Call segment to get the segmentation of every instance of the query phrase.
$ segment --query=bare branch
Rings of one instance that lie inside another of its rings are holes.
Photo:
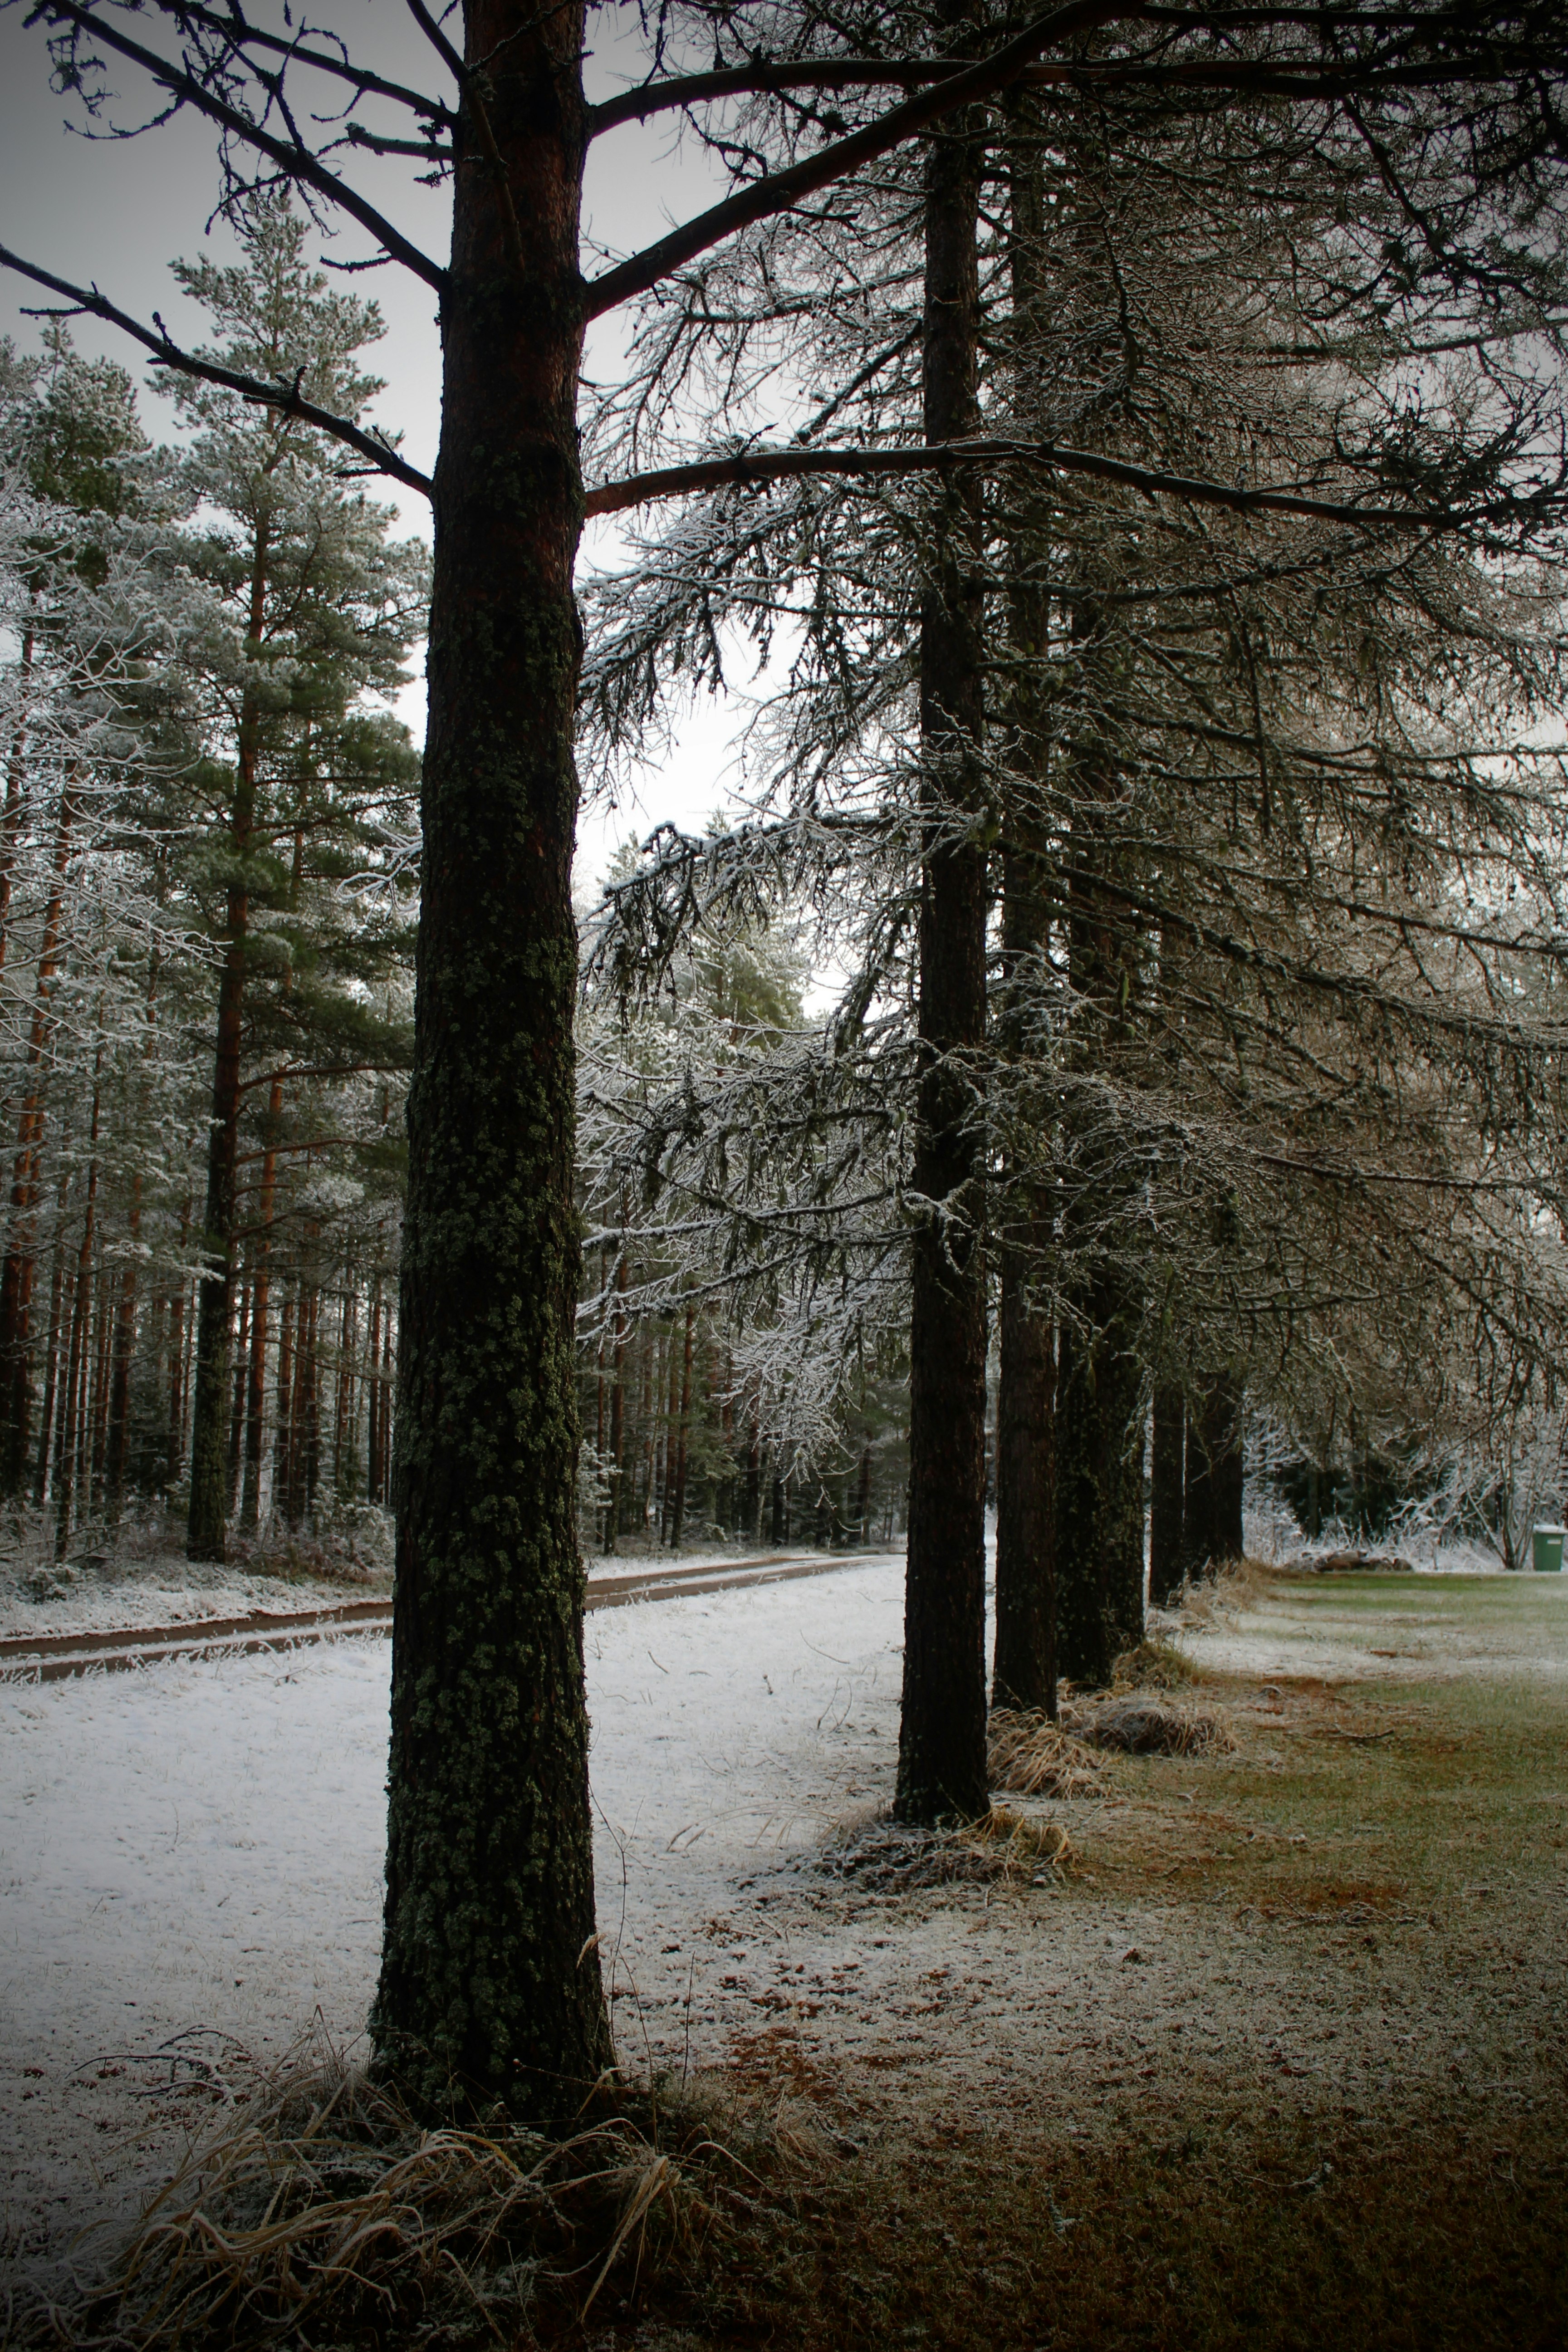
[[[38,13],[49,20],[73,25],[140,67],[180,103],[189,104],[278,165],[288,176],[310,186],[359,223],[386,253],[438,290],[445,287],[447,273],[300,142],[279,140],[205,88],[199,79],[107,24],[96,9],[69,0],[46,0]],[[161,0],[164,13],[179,17],[180,10]]]
[[[235,49],[261,48],[343,80],[366,96],[380,97],[404,106],[448,129],[456,129],[457,117],[438,101],[328,52],[306,47],[298,39],[282,37],[253,26],[236,16],[221,16],[201,5],[182,5],[178,12],[181,18],[213,33]]]
[[[93,289],[82,289],[47,271],[0,245],[0,267],[7,268],[66,299],[73,310],[94,315],[121,329],[152,353],[157,363],[234,391],[246,399],[298,418],[352,448],[368,460],[372,469],[398,480],[426,497],[432,496],[433,483],[375,435],[302,398],[298,384],[270,383],[184,352],[164,334],[145,327]]]
[[[943,115],[1008,86],[1047,47],[1114,22],[1147,18],[1146,0],[1069,0],[984,59],[895,107],[849,137],[834,142],[798,164],[763,177],[635,256],[590,281],[585,289],[585,316],[592,318],[646,290],[694,256],[748,226],[775,215],[909,139]]]

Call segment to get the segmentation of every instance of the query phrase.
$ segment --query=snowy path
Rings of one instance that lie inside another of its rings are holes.
[[[195,2026],[234,2035],[260,2053],[287,2045],[319,2010],[336,2038],[359,2032],[373,1988],[379,1938],[389,1647],[377,1637],[285,1654],[171,1662],[136,1673],[0,1689],[0,2196],[26,2232],[37,2200],[81,2210],[80,2142],[112,2149],[126,2120],[121,2076],[69,2078],[101,2055],[146,2052]],[[747,1874],[818,1838],[826,1821],[885,1790],[896,1734],[903,1563],[881,1555],[825,1577],[607,1611],[587,1621],[601,1927],[624,2037],[631,1990],[666,2006],[651,1987],[682,1964],[661,1950],[720,1910]]]

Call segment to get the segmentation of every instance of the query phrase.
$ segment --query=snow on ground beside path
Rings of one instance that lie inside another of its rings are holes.
[[[46,1597],[35,1599],[26,1580],[0,1581],[0,1638],[12,1639],[177,1625],[197,1625],[209,1619],[243,1616],[253,1612],[292,1612],[390,1596],[390,1582],[369,1578],[285,1577],[229,1566],[205,1566],[172,1552],[132,1564],[47,1572],[40,1588]]]
[[[234,1562],[220,1566],[188,1562],[180,1549],[167,1547],[124,1559],[95,1554],[89,1559],[24,1569],[0,1566],[0,1638],[23,1638],[190,1624],[258,1612],[289,1613],[352,1601],[390,1598],[390,1577],[376,1574],[276,1573]],[[823,1556],[805,1549],[744,1543],[675,1553],[626,1550],[590,1557],[585,1565],[590,1583],[633,1575],[717,1570],[772,1560],[801,1560]]]
[[[1163,1869],[1125,1895],[1099,1891],[1097,1849],[1110,1845],[1124,1801],[1058,1808],[1085,1859],[1072,1885],[942,1886],[900,1895],[808,1865],[834,1822],[869,1811],[891,1795],[897,1744],[903,1562],[881,1555],[819,1577],[595,1612],[586,1627],[600,1930],[623,2058],[752,2070],[760,2084],[813,2094],[843,2121],[915,2113],[1032,2134],[1115,2131],[1130,2105],[1300,2095],[1401,2116],[1475,2058],[1500,2095],[1537,2096],[1535,2040],[1510,2002],[1521,1980],[1512,1941],[1492,1951],[1485,1908],[1461,1931],[1483,2002],[1432,1962],[1427,1923],[1380,1925],[1380,1957],[1302,1957],[1322,1930],[1188,1899]],[[321,2016],[340,2041],[360,2032],[374,1984],[379,1935],[388,1643],[363,1635],[288,1654],[177,1662],[0,1693],[0,2254],[59,2259],[73,2227],[127,2212],[211,2112],[203,2099],[141,2101],[150,2073],[127,2062],[199,2027],[216,2055],[226,2033],[266,2060]],[[1407,1671],[1388,1647],[1432,1675],[1434,1583],[1411,1578],[1405,1629],[1356,1653],[1347,1596],[1266,1591],[1235,1625],[1182,1636],[1214,1663],[1259,1674],[1321,1673],[1340,1651],[1384,1682]],[[1519,1600],[1519,1651],[1460,1622],[1447,1635],[1458,1672],[1558,1673],[1568,1661],[1568,1581]],[[1171,1806],[1205,1772],[1209,1796],[1174,1824],[1178,1853],[1227,1835],[1223,1759],[1172,1769]],[[1561,1949],[1560,1906],[1529,1930],[1542,1951]]]
[[[133,1673],[0,1688],[0,2086],[15,2151],[0,2141],[0,2188],[10,2225],[32,2235],[41,2207],[59,2222],[99,2201],[85,2159],[116,2147],[127,2123],[130,2076],[68,2078],[100,2056],[148,2052],[193,2027],[235,2036],[259,2055],[276,2054],[320,2013],[335,2038],[359,2033],[372,1993],[379,1943],[389,1645],[364,1636],[284,1654],[163,1664]],[[825,1577],[596,1613],[586,1621],[600,1915],[621,2035],[637,2042],[637,2001],[671,1998],[644,1982],[672,1964],[658,1949],[723,1907],[739,1878],[816,1841],[836,1813],[886,1790],[898,1708],[902,1562],[882,1555]],[[109,2198],[122,2209],[147,2168],[128,2157]]]

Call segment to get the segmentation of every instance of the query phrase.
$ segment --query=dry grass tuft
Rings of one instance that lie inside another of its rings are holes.
[[[1075,1711],[1074,1727],[1090,1746],[1128,1754],[1162,1754],[1192,1757],[1235,1752],[1236,1742],[1219,1718],[1209,1712],[1179,1708],[1163,1698],[1140,1692],[1127,1692]]]
[[[994,1807],[978,1821],[942,1830],[901,1823],[885,1816],[865,1824],[828,1850],[825,1861],[835,1874],[879,1891],[896,1892],[957,1884],[1042,1879],[1069,1857],[1072,1851],[1067,1832],[1058,1824],[1034,1821],[1005,1807]]]
[[[1224,1565],[1213,1578],[1185,1586],[1174,1613],[1179,1623],[1205,1627],[1224,1622],[1255,1605],[1280,1572],[1266,1562],[1249,1557]]]
[[[1167,1690],[1184,1689],[1204,1679],[1203,1669],[1171,1644],[1147,1640],[1116,1658],[1112,1672],[1112,1687]]]
[[[1044,1868],[1057,1869],[1073,1852],[1068,1833],[1059,1824],[1035,1821],[1005,1806],[994,1806],[978,1821],[948,1833],[952,1843],[991,1862],[994,1874],[1003,1878],[1033,1877]]]
[[[707,2117],[648,2105],[643,2117],[616,2112],[563,2139],[533,2133],[502,2118],[491,2129],[424,2128],[396,2099],[318,2038],[289,2054],[247,2108],[195,2148],[143,2213],[108,2277],[72,2305],[34,2314],[26,2332],[36,2342],[153,2352],[153,2347],[225,2347],[272,2340],[350,2346],[410,2339],[535,2344],[534,2320],[556,2332],[585,2318],[614,2272],[635,2280],[650,2269],[685,2268],[700,2253],[727,2202],[747,2210],[757,2175],[711,2137]]]
[[[988,1773],[992,1787],[1026,1795],[1044,1795],[1060,1800],[1100,1794],[1103,1786],[1102,1767],[1089,1750],[1041,1712],[994,1709],[988,1726]]]

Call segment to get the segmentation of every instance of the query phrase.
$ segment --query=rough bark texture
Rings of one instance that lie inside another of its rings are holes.
[[[1026,1260],[1003,1244],[996,1468],[997,1537],[993,1705],[1056,1714],[1056,1609],[1054,1538],[1054,1362],[1051,1325],[1031,1305],[1026,1289]]]
[[[1030,1137],[1010,1152],[1008,1206],[1001,1221],[1000,1349],[996,1439],[996,1561],[993,1704],[1056,1714],[1054,1331],[1030,1296],[1051,1256],[1053,1238],[1047,1195],[1032,1175],[1039,1147]],[[1027,1013],[1048,930],[1040,886],[1045,858],[1036,796],[1049,761],[1048,732],[1043,725],[1041,662],[1049,643],[1049,514],[1027,495],[1011,536],[1007,603],[1016,673],[1012,696],[1013,805],[1004,869],[1004,984],[997,1042],[1003,1054],[1026,1063],[1030,1049]],[[1013,400],[1020,417],[1031,414],[1030,350],[1046,294],[1041,274],[1045,210],[1037,107],[1025,93],[1013,92],[1006,104],[1014,355]]]
[[[1079,1147],[1076,1195],[1066,1218],[1069,1250],[1082,1256],[1072,1329],[1064,1324],[1058,1378],[1056,1555],[1058,1672],[1079,1683],[1103,1685],[1120,1651],[1135,1646],[1143,1635],[1142,1370],[1137,1351],[1142,1314],[1138,1277],[1121,1248],[1130,1196],[1114,1135],[1091,1131]],[[1104,713],[1117,708],[1119,649],[1097,597],[1083,593],[1074,613],[1081,709],[1074,753],[1079,803],[1074,826],[1069,957],[1079,1032],[1071,1048],[1079,1067],[1091,1072],[1126,1034],[1126,1005],[1139,980],[1132,950],[1098,879],[1114,871],[1119,778],[1102,739]]]
[[[596,1949],[582,1633],[584,1580],[576,1540],[574,1324],[579,1249],[573,1198],[574,928],[569,887],[576,801],[572,735],[580,645],[571,578],[582,513],[574,412],[581,350],[578,220],[584,130],[580,4],[541,16],[510,0],[471,0],[463,16],[467,58],[484,60],[484,100],[511,196],[466,127],[456,178],[451,282],[443,302],[444,425],[435,486],[435,571],[423,809],[425,856],[401,1315],[395,1477],[397,1514],[385,1942],[372,2029],[379,2055],[426,2109],[500,2103],[538,2116],[570,2115],[612,2054]]]
[[[1184,1537],[1185,1410],[1182,1391],[1159,1386],[1153,1396],[1151,1475],[1150,1542],[1150,1599],[1154,1606],[1167,1606],[1180,1591],[1185,1570]]]
[[[977,497],[973,484],[955,483],[932,515],[931,558],[921,614],[921,713],[927,826],[920,919],[920,1034],[923,1050],[912,1186],[930,1207],[914,1244],[910,1358],[910,1477],[902,1709],[895,1812],[916,1823],[976,1816],[987,1808],[984,1634],[985,1349],[983,1166],[975,1073],[985,1028],[986,852],[963,818],[976,803],[983,713],[983,597],[979,583]],[[929,150],[925,198],[924,425],[928,440],[957,438],[976,429],[978,122],[958,116]]]
[[[1186,1497],[1185,1548],[1188,1573],[1200,1577],[1243,1555],[1242,1507],[1243,1504],[1242,1399],[1238,1387],[1226,1377],[1211,1382],[1200,1414],[1195,1415],[1190,1431]]]
[[[1215,1481],[1216,1557],[1226,1563],[1240,1559],[1245,1554],[1244,1518],[1244,1396],[1239,1387],[1226,1383],[1225,1427],[1213,1430],[1213,1440],[1218,1447]]]
[[[1055,1400],[1056,1371],[1053,1328],[1030,1296],[1030,1282],[1048,1258],[1052,1239],[1049,1215],[1037,1183],[1016,1176],[1010,1213],[1001,1229],[1000,1351],[996,1435],[996,1555],[993,1705],[1056,1713]],[[1042,948],[1046,927],[1032,855],[1016,850],[1005,860],[1003,945],[1009,981]],[[1006,1048],[1007,1010],[1000,1024]]]
[[[1134,1350],[1137,1328],[1114,1285],[1106,1283],[1087,1302],[1093,1327],[1090,1341],[1064,1327],[1060,1339],[1057,1417],[1057,1584],[1058,1673],[1081,1685],[1100,1686],[1109,1682],[1116,1656],[1141,1642],[1143,1633],[1142,1416],[1142,1369]]]

